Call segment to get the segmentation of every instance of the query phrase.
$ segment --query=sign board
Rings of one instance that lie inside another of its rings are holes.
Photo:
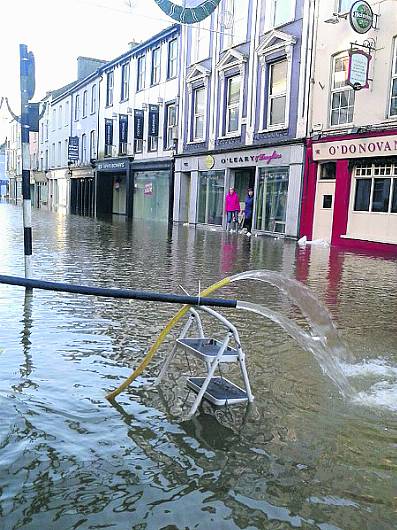
[[[145,183],[144,188],[144,195],[148,196],[153,195],[153,183],[151,182],[147,183]]]
[[[350,24],[353,30],[360,34],[364,34],[368,32],[373,26],[374,19],[374,15],[371,7],[366,1],[360,0],[353,4],[350,10],[349,17]]]
[[[135,109],[134,112],[134,138],[137,139],[143,139],[144,121],[144,111],[140,109]]]
[[[368,54],[360,50],[351,50],[349,53],[349,59],[348,74],[347,83],[351,86],[356,90],[358,90],[369,87],[368,79],[369,75],[369,67],[371,56]]]
[[[112,146],[113,142],[113,120],[111,119],[105,119],[105,145],[108,146]]]
[[[346,159],[363,158],[385,156],[397,156],[397,135],[383,136],[341,140],[330,142],[321,142],[313,144],[313,161]]]
[[[78,161],[79,159],[79,137],[77,136],[71,136],[73,137],[69,137],[68,146],[68,160],[71,161]]]
[[[119,114],[119,142],[120,144],[125,143],[127,143],[128,133],[128,115]]]
[[[148,135],[151,136],[158,136],[159,132],[159,106],[157,105],[149,105],[149,128]]]
[[[127,170],[129,167],[129,161],[128,159],[124,159],[122,160],[111,160],[101,161],[97,163],[97,170],[100,171],[112,171],[117,172],[121,170]]]

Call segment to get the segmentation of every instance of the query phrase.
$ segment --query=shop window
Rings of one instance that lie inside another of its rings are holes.
[[[268,126],[271,127],[284,125],[286,121],[287,84],[287,76],[288,66],[287,59],[276,63],[271,64],[269,68],[269,76],[270,80],[269,85],[268,103],[269,107],[268,114]]]
[[[199,173],[198,213],[197,220],[198,223],[217,225],[222,225],[224,209],[224,171],[208,171]]]
[[[332,208],[332,195],[323,195],[323,207],[324,209],[328,209]]]
[[[287,167],[265,169],[261,168],[259,171],[259,179],[257,195],[257,204],[255,225],[256,229],[270,232],[285,233],[286,214],[288,193],[289,171]]]
[[[397,213],[397,179],[392,179],[394,180],[393,185],[393,192],[391,204],[391,212],[393,213]]]
[[[347,54],[343,54],[333,58],[332,80],[331,89],[330,122],[331,126],[347,124],[352,123],[353,119],[355,96],[354,90],[347,84],[348,68],[349,59]]]
[[[372,204],[372,212],[388,212],[389,206],[390,186],[391,182],[391,178],[375,178],[373,183]]]
[[[370,197],[372,181],[371,179],[357,179],[356,186],[354,208],[355,211],[369,211],[370,201]]]
[[[170,183],[170,171],[160,170],[158,171],[143,171],[135,172],[134,179],[133,217],[148,220],[167,221],[169,213]]]
[[[241,76],[237,75],[227,79],[227,90],[226,113],[226,133],[235,133],[239,130],[240,122],[240,94]]]
[[[322,180],[335,180],[336,178],[336,163],[334,162],[328,162],[320,164],[319,173],[319,179]]]
[[[362,211],[378,213],[397,213],[397,165],[391,164],[372,164],[374,165],[359,166],[355,168],[355,176],[356,178],[353,211]]]

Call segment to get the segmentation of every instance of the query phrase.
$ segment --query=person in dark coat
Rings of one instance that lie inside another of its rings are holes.
[[[245,208],[244,212],[245,216],[244,223],[244,228],[247,230],[246,235],[249,236],[251,235],[252,225],[253,204],[254,198],[254,192],[252,188],[248,188],[247,193],[247,195],[245,199]]]

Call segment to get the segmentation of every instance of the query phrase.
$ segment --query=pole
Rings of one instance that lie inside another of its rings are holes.
[[[32,278],[32,236],[31,213],[30,175],[29,129],[29,118],[28,114],[29,110],[29,59],[27,46],[20,43],[20,85],[21,107],[21,116],[20,120],[21,128],[21,142],[22,164],[22,186],[23,208],[24,245],[25,278]]]

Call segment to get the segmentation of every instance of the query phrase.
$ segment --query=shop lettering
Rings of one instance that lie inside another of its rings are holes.
[[[367,143],[349,144],[350,145],[343,144],[329,147],[328,151],[331,156],[339,155],[345,155],[350,154],[352,155],[370,153],[385,153],[395,151],[397,150],[397,140],[392,141],[375,141]]]
[[[268,165],[272,160],[276,160],[282,158],[282,154],[278,153],[277,151],[273,151],[273,153],[269,154],[262,153],[257,155],[243,156],[230,157],[226,157],[221,159],[221,164],[225,164],[230,163],[228,164],[249,163],[256,163],[260,161],[265,161]]]

